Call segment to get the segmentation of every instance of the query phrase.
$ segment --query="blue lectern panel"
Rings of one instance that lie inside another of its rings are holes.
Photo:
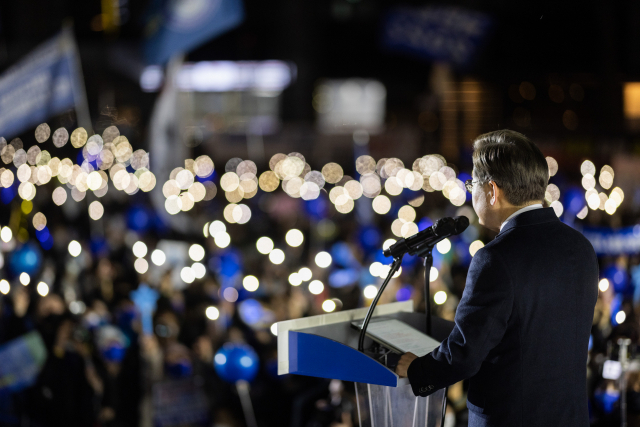
[[[396,388],[398,381],[397,375],[381,364],[353,348],[324,337],[295,331],[289,331],[289,373],[303,375],[390,386]]]

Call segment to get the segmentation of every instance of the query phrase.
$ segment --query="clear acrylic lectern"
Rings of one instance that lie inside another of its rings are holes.
[[[368,308],[362,308],[280,322],[277,324],[278,346],[278,374],[296,374],[355,382],[360,427],[440,427],[444,390],[439,390],[427,397],[415,397],[407,378],[401,378],[386,365],[387,359],[376,354],[364,353],[357,350],[358,346],[359,331],[352,326],[352,322],[363,319]],[[372,318],[381,317],[396,319],[404,323],[406,327],[425,332],[425,314],[413,313],[413,301],[377,305]],[[438,341],[445,339],[453,328],[453,323],[440,318],[432,317],[432,337]],[[365,348],[371,348],[375,343],[368,337],[365,342]]]
[[[363,383],[355,383],[360,427],[440,427],[442,406],[444,397],[444,388],[426,397],[415,397],[410,386],[407,381],[406,384],[400,384],[396,387],[383,386]]]

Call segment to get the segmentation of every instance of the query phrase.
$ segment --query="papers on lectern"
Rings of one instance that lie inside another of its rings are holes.
[[[427,354],[441,344],[437,341],[407,324],[396,319],[387,319],[381,318],[371,320],[367,328],[366,335],[384,346],[397,353],[403,354],[407,352],[411,352],[420,357]],[[362,321],[353,322],[355,328],[360,329]]]

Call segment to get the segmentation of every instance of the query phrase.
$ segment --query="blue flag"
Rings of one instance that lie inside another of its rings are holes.
[[[151,4],[146,25],[146,38],[144,48],[145,58],[149,64],[164,64],[175,54],[191,50],[211,39],[239,25],[244,19],[243,6],[241,0],[155,0]]]
[[[85,98],[76,46],[71,32],[67,30],[40,46],[0,76],[0,136],[10,138],[45,121],[50,117],[83,103]]]

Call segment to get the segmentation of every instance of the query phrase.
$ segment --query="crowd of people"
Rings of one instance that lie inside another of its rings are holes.
[[[140,275],[134,268],[133,243],[142,241],[152,248],[160,242],[155,232],[127,229],[126,211],[110,213],[102,240],[82,237],[67,224],[49,224],[55,245],[43,255],[42,274],[54,278],[45,297],[37,292],[34,281],[25,287],[14,277],[9,294],[1,297],[0,341],[4,348],[18,340],[35,340],[43,355],[39,370],[32,383],[13,389],[6,384],[0,396],[0,420],[7,425],[54,426],[179,426],[194,425],[242,426],[248,424],[237,385],[224,380],[215,370],[214,354],[226,343],[245,343],[256,351],[261,368],[248,389],[258,426],[347,427],[358,425],[357,402],[353,384],[333,380],[293,375],[277,376],[276,322],[324,313],[322,303],[330,298],[338,302],[337,309],[345,310],[370,304],[362,288],[382,281],[368,274],[371,263],[380,260],[382,243],[394,235],[379,230],[389,230],[388,224],[373,224],[364,228],[347,215],[327,214],[334,231],[319,238],[317,222],[306,219],[302,200],[296,214],[286,216],[264,207],[278,205],[278,194],[265,194],[272,202],[256,201],[252,222],[228,228],[233,243],[224,249],[216,246],[212,238],[193,237],[206,248],[206,275],[190,284],[176,282],[175,266],[155,267]],[[626,398],[630,420],[640,412],[640,373],[633,362],[640,337],[637,312],[640,296],[640,257],[621,256],[615,259],[601,258],[601,275],[610,286],[602,286],[595,312],[588,370],[591,417],[594,425],[615,425],[621,414],[620,380],[603,378],[604,361],[618,359],[618,338],[631,338]],[[471,218],[471,235],[452,239],[451,251],[436,254],[437,278],[432,277],[431,302],[435,315],[454,321],[456,306],[464,290],[471,238],[489,241],[493,236],[482,230],[470,209],[450,207],[429,216],[464,214]],[[400,276],[392,280],[379,303],[412,299],[416,310],[424,311],[422,262],[407,256]],[[286,261],[276,265],[255,249],[256,237],[269,234],[278,244],[292,225],[302,229],[306,243],[296,248],[283,245]],[[466,381],[448,388],[447,426],[466,425]],[[319,296],[289,282],[289,274],[306,266],[327,285]],[[158,293],[149,329],[145,325],[145,314],[136,300],[136,291],[143,288]],[[333,255],[333,264],[325,270],[312,263],[317,248],[323,248]],[[259,279],[259,289],[250,292],[242,287],[242,278],[250,273]],[[77,258],[68,253],[67,242],[74,238],[81,240],[82,250]],[[223,291],[230,286],[237,290],[236,298],[226,298]],[[435,293],[445,291],[446,301],[433,302]],[[206,310],[215,306],[215,317]],[[615,316],[622,310],[625,319]],[[330,278],[337,271],[343,275]]]

